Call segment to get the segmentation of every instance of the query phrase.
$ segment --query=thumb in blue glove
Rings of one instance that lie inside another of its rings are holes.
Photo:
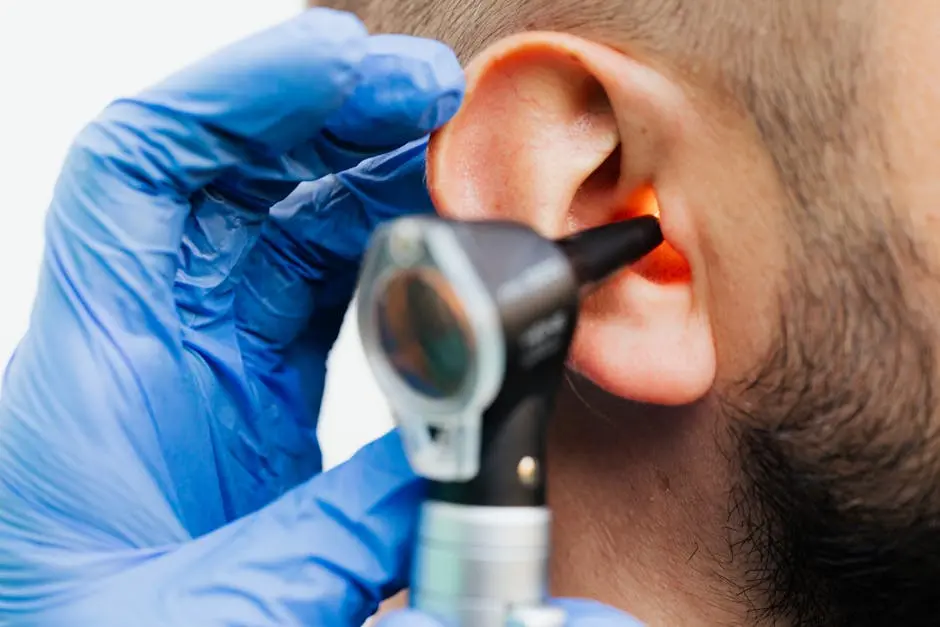
[[[424,483],[412,474],[396,431],[367,446],[346,463],[307,482],[251,516],[247,516],[197,540],[174,547],[162,547],[116,557],[122,569],[93,583],[99,594],[86,594],[68,605],[43,615],[43,624],[72,625],[321,625],[359,627],[377,608],[379,603],[405,586]]]

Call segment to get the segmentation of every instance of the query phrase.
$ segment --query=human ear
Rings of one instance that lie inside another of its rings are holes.
[[[459,114],[431,139],[428,156],[428,181],[434,203],[442,215],[466,220],[499,219],[525,222],[544,235],[555,238],[579,230],[650,212],[660,216],[667,243],[644,261],[612,278],[584,302],[569,364],[610,393],[642,402],[676,406],[696,401],[710,389],[715,375],[715,351],[704,299],[696,297],[696,268],[687,261],[693,239],[681,209],[684,192],[669,177],[682,139],[683,119],[693,112],[677,86],[668,79],[619,51],[571,35],[537,32],[512,36],[489,47],[467,67],[468,92]]]

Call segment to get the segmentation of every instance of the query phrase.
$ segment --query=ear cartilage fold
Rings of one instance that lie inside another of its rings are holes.
[[[581,287],[589,287],[605,279],[618,270],[637,262],[660,246],[664,240],[659,220],[655,216],[646,215],[632,219],[612,223],[583,231],[557,241],[557,244],[567,256],[574,270]]]

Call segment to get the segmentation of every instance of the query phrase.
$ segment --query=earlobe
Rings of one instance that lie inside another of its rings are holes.
[[[694,273],[681,253],[682,242],[670,241],[669,207],[659,207],[657,190],[670,182],[663,176],[675,154],[682,100],[667,80],[618,51],[573,36],[554,33],[527,33],[504,39],[482,53],[468,68],[468,89],[464,105],[453,121],[432,138],[428,156],[428,181],[434,203],[442,215],[464,219],[506,219],[525,222],[546,236],[558,237],[583,229],[645,213],[660,213],[669,243],[645,260],[609,282],[585,302],[570,364],[611,393],[642,402],[673,405],[693,402],[708,391],[714,378],[715,358],[706,310],[693,297]]]

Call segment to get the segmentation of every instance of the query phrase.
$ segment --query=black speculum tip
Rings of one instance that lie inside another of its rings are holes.
[[[615,272],[640,260],[660,246],[664,242],[659,220],[655,216],[646,215],[632,219],[608,224],[581,232],[557,241],[557,245],[564,251],[571,263],[580,284],[585,287],[603,280]]]

